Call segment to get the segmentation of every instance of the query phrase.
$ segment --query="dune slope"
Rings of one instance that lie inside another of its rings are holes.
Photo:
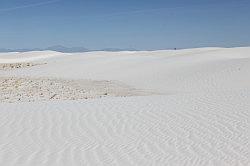
[[[2,99],[0,105],[0,165],[48,166],[89,165],[148,165],[177,166],[184,165],[199,166],[213,165],[224,166],[240,165],[245,166],[250,164],[250,112],[250,48],[206,48],[171,51],[133,52],[94,52],[88,53],[66,54],[51,52],[19,53],[12,53],[0,54],[0,63],[3,65],[15,63],[37,63],[42,64],[21,68],[0,69],[0,78],[18,78],[22,80],[40,80],[44,78],[51,80],[83,80],[120,82],[126,87],[153,92],[145,95],[136,94],[122,97],[107,96],[103,98],[99,98],[74,100],[70,99],[62,100],[34,100],[30,102],[19,102],[9,103]],[[88,86],[89,91],[100,92],[101,86]],[[109,88],[115,93],[118,89],[112,83]],[[20,93],[9,85],[9,92]],[[42,88],[49,88],[47,84],[43,83]],[[52,90],[56,90],[55,85]],[[86,85],[83,81],[82,86]]]

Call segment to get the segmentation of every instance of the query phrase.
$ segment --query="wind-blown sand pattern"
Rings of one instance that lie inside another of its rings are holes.
[[[0,111],[0,165],[7,166],[59,166],[106,165],[171,166],[205,166],[209,165],[222,166],[245,166],[250,165],[250,69],[250,48],[234,48],[230,49],[218,48],[201,48],[176,51],[130,52],[100,52],[69,54],[51,52],[15,53],[0,54],[0,62],[6,63],[10,59],[9,63],[48,63],[44,65],[39,65],[28,68],[21,68],[13,70],[0,70],[0,86],[1,90]],[[15,95],[20,94],[32,94],[27,98],[23,97],[21,103]],[[84,95],[93,90],[94,97],[86,99]],[[54,93],[63,95],[57,99],[52,98]],[[76,101],[70,97],[83,96]],[[138,94],[138,89],[144,89],[139,92],[147,93],[143,95]],[[38,96],[42,91],[46,97]],[[8,96],[10,100],[4,99],[3,95]],[[105,95],[107,92],[114,95]],[[85,93],[80,92],[85,89]]]

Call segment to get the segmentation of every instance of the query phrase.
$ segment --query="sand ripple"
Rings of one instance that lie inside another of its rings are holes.
[[[239,93],[229,93],[205,94],[197,95],[181,95],[150,97],[110,98],[99,99],[80,101],[59,101],[40,103],[0,104],[0,129],[1,133],[0,138],[0,165],[13,165],[38,166],[42,165],[51,166],[110,165],[122,165],[126,166],[131,165],[149,166],[153,165],[162,166],[181,166],[179,165],[200,166],[214,165],[223,166],[242,165],[246,166],[250,164],[249,131],[250,123],[249,106],[250,94],[245,92]]]

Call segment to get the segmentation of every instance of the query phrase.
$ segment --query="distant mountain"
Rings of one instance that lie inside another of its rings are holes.
[[[8,49],[0,48],[0,52],[12,52]]]
[[[59,45],[56,46],[54,46],[46,48],[46,50],[56,51],[66,53],[83,52],[85,52],[90,51],[84,47],[66,47]]]
[[[130,48],[126,49],[116,48],[110,48],[100,49],[90,50],[84,47],[67,47],[59,45],[55,45],[57,46],[53,46],[41,49],[42,48],[26,49],[7,49],[3,48],[1,49],[0,47],[0,52],[20,52],[37,51],[43,51],[48,50],[60,52],[67,53],[86,52],[93,51],[108,51],[112,52],[121,51],[137,51],[136,49],[132,49]]]
[[[118,48],[104,48],[106,49],[95,50],[98,51],[108,51],[112,52],[123,51],[138,51],[138,50],[131,48],[124,48],[126,49]]]
[[[82,52],[84,52],[89,51],[89,50],[83,47],[66,47],[59,45],[55,46],[53,46],[46,48],[40,49],[42,48],[26,49],[10,49],[0,48],[0,52],[21,52],[36,51],[43,51],[48,50],[60,52],[67,53]]]
[[[21,52],[34,51],[38,49],[10,49],[0,48],[0,52]]]

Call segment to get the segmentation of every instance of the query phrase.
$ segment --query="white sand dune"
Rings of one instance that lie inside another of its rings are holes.
[[[51,58],[64,55],[67,55],[62,53],[51,51],[33,51],[29,52],[20,52],[22,53],[17,52],[11,53],[0,53],[0,64],[18,63],[27,62],[32,62],[41,60],[45,59],[48,60],[48,58]]]
[[[86,80],[119,82],[126,86],[147,91],[154,92],[143,96],[135,94],[130,97],[108,97],[91,99],[71,100],[54,100],[8,103],[3,99],[0,104],[0,165],[48,166],[91,165],[146,165],[178,166],[187,165],[204,166],[208,165],[225,166],[240,165],[245,166],[250,164],[250,64],[250,48],[203,48],[172,51],[112,52],[96,52],[69,54],[51,52],[15,53],[0,54],[0,63],[38,63],[44,65],[36,65],[18,69],[0,70],[0,78],[15,78],[37,80],[44,78],[51,80],[57,79],[72,81]],[[26,94],[13,88],[4,92]],[[99,89],[94,86],[88,88],[93,88],[98,93],[103,85]],[[118,91],[116,84],[114,84],[112,91]],[[43,83],[41,87],[48,87],[47,83]],[[0,88],[7,85],[0,84]],[[58,86],[53,86],[55,91]]]

